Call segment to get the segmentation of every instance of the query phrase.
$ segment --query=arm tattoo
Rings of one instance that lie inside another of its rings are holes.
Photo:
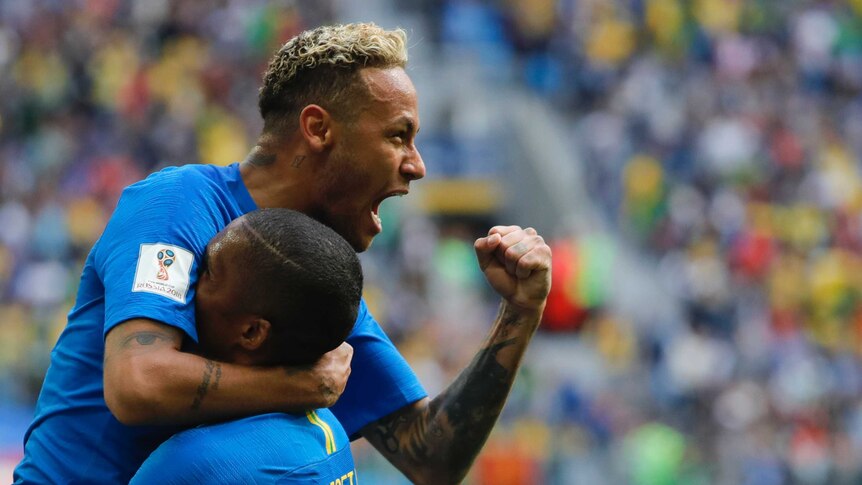
[[[444,433],[438,421],[432,419],[439,404],[435,401],[417,415],[413,412],[395,413],[376,423],[375,432],[380,443],[386,452],[396,454],[401,451],[401,441],[406,438],[408,442],[404,444],[405,450],[409,450],[411,458],[422,460],[429,458],[430,454],[429,444],[422,437],[429,436],[440,439]]]
[[[507,339],[512,332],[517,330],[523,322],[518,315],[513,313],[504,311],[500,317],[500,338]]]
[[[500,364],[496,358],[499,351],[516,343],[517,339],[513,338],[490,345],[482,350],[449,388],[420,412],[412,409],[401,413],[397,412],[377,422],[371,432],[372,437],[385,452],[394,455],[404,454],[410,462],[416,464],[437,462],[455,477],[463,477],[485,442],[502,409],[514,378],[514,372]]]
[[[418,483],[459,483],[465,476],[488,437],[502,410],[530,338],[538,325],[538,316],[524,315],[504,305],[487,343],[447,389],[431,401],[423,400],[376,421],[362,430],[365,437],[410,479]]]
[[[166,343],[173,344],[175,339],[169,333],[154,331],[140,331],[127,336],[122,340],[121,345],[122,348],[129,348],[135,343],[142,346],[151,346],[157,343],[161,344]]]
[[[248,161],[251,165],[262,166],[269,165],[275,162],[277,157],[275,154],[261,153],[255,152],[249,156]]]
[[[516,339],[512,338],[492,345],[482,350],[474,359],[467,371],[463,372],[453,384],[449,391],[445,393],[441,411],[448,414],[448,420],[458,436],[473,435],[486,424],[492,425],[501,410],[513,380],[512,372],[497,362],[497,355],[500,350],[514,344]],[[486,423],[490,419],[492,423]]]
[[[206,359],[205,368],[203,375],[201,384],[199,385],[193,402],[191,406],[191,410],[198,410],[210,389],[214,391],[218,389],[222,373],[221,368],[221,364],[208,359]],[[215,374],[214,380],[213,378],[213,374]]]

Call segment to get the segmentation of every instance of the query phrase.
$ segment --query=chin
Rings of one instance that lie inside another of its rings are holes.
[[[367,239],[360,237],[354,239],[348,240],[349,243],[358,254],[365,251],[371,246],[373,241],[373,237]]]

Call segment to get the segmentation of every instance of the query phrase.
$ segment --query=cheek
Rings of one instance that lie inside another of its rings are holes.
[[[203,341],[206,335],[211,323],[212,318],[210,314],[208,314],[206,307],[202,305],[198,301],[195,314],[196,318],[196,328],[198,332],[199,341]]]
[[[364,170],[351,163],[345,163],[342,167],[333,171],[328,179],[326,198],[326,203],[334,204],[339,203],[358,204],[370,204],[370,200],[364,200],[363,194],[370,193],[372,180],[368,170]],[[368,195],[368,199],[372,196]]]
[[[216,316],[213,310],[214,304],[213,306],[215,296],[207,291],[199,291],[195,296],[195,308],[196,326],[198,330],[199,337],[206,333],[213,325],[213,321]]]

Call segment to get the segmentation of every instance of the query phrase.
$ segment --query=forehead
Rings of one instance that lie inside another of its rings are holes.
[[[206,248],[208,255],[211,259],[228,257],[241,250],[246,239],[241,228],[242,224],[241,218],[233,221],[219,233],[211,239]]]
[[[358,72],[365,85],[368,96],[368,106],[363,111],[364,118],[372,118],[381,122],[392,122],[405,117],[409,118],[415,125],[418,121],[417,97],[415,87],[406,72],[399,67],[385,69],[375,68],[366,68]]]

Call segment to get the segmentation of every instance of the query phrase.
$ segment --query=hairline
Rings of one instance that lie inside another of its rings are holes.
[[[372,23],[352,23],[317,27],[300,33],[281,46],[270,61],[265,71],[258,104],[264,121],[264,133],[294,133],[299,126],[299,116],[307,106],[315,104],[326,110],[335,120],[348,123],[355,122],[371,98],[368,83],[361,74],[366,69],[406,68],[408,60],[405,30],[399,28],[387,30]],[[315,76],[327,75],[327,70],[333,77],[319,85],[315,85]],[[289,100],[283,104],[279,98]]]

